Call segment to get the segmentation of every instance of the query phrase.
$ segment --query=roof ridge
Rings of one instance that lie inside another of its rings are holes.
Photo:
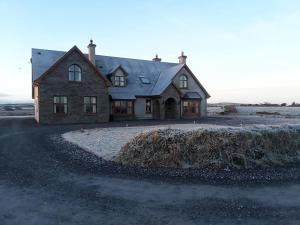
[[[122,59],[142,61],[150,62],[152,63],[163,64],[167,63],[168,64],[174,64],[174,66],[178,64],[179,63],[171,62],[165,62],[163,61],[159,62],[151,60],[145,59],[132,58],[124,57],[116,56],[100,55],[96,55],[97,58],[97,56],[102,57],[115,58]]]
[[[126,59],[142,61],[152,62],[154,63],[161,64],[165,63],[169,64],[173,64],[175,65],[179,63],[171,62],[165,62],[163,61],[159,62],[151,60],[145,59],[132,58],[126,57],[115,56],[103,55],[97,55],[97,54],[94,56],[103,57],[115,58],[122,59]],[[36,50],[39,51],[37,50],[46,51],[50,51],[64,53],[69,52],[67,51],[56,50],[46,49],[36,48],[32,48],[32,50]],[[88,55],[87,53],[83,53],[84,55]]]

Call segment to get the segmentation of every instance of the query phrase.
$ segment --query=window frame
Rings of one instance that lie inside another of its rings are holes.
[[[124,75],[114,75],[114,86],[117,87],[125,87],[126,85],[126,80]],[[122,78],[123,80],[120,79]],[[121,83],[122,81],[122,85]]]
[[[186,116],[193,115],[200,115],[200,111],[201,101],[195,100],[188,100],[186,99],[182,101],[182,110],[183,116],[188,115]]]
[[[72,82],[81,82],[82,80],[82,71],[81,67],[77,64],[71,64],[70,66],[69,64],[68,71],[68,80]],[[79,75],[79,79],[76,79],[76,76]]]
[[[95,96],[84,96],[83,99],[83,110],[85,114],[93,115],[97,114],[97,97]],[[88,111],[86,107],[88,106],[91,107],[92,111],[91,109],[91,112]],[[86,101],[84,100],[89,99],[87,103],[86,102]],[[96,101],[92,101],[93,98]],[[95,111],[93,110],[95,109]],[[94,107],[95,105],[95,108]]]
[[[147,114],[151,114],[152,112],[152,99],[145,99],[145,113]],[[147,104],[147,102],[150,102],[150,105]],[[148,107],[150,107],[150,111],[149,108]]]
[[[58,115],[67,115],[68,113],[68,97],[64,95],[57,95],[53,96],[53,114]],[[57,107],[62,107],[63,109],[62,111],[58,110],[60,112],[57,112]],[[63,100],[61,99],[64,98],[65,98],[66,102]],[[58,99],[58,102],[55,100]]]
[[[180,74],[179,81],[179,87],[182,89],[187,89],[188,87],[188,79],[187,75],[183,74],[181,76]]]
[[[119,116],[123,116],[134,115],[134,103],[133,101],[123,100],[114,100],[113,103],[113,114]]]

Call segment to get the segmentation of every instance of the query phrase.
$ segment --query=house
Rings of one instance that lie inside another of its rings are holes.
[[[35,118],[38,123],[49,124],[76,123],[94,123],[112,120],[153,119],[171,119],[190,118],[194,119],[207,116],[207,100],[210,96],[187,65],[184,52],[178,57],[179,63],[162,62],[157,56],[151,60],[144,60],[96,55],[95,50],[96,46],[91,39],[88,47],[88,54],[84,54],[75,46],[67,52],[39,49],[32,49],[32,94],[35,104]]]

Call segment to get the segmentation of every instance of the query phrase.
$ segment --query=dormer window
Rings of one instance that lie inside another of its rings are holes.
[[[120,75],[116,74],[114,78],[114,86],[121,87],[125,87],[125,77],[124,75]]]
[[[81,81],[81,70],[80,66],[76,64],[73,64],[69,66],[68,71],[69,77],[69,81]]]
[[[180,88],[188,88],[188,79],[186,75],[181,75],[179,80],[179,84]]]
[[[125,87],[126,85],[126,76],[128,75],[127,73],[121,65],[119,65],[113,69],[109,72],[109,76],[110,75],[112,80],[111,80],[114,86],[117,87]]]

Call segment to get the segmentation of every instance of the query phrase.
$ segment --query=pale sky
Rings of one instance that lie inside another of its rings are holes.
[[[14,101],[19,100],[26,101],[31,99],[31,48],[38,48],[67,51],[76,44],[85,54],[90,37],[97,45],[96,54],[145,59],[152,59],[157,52],[163,61],[176,62],[180,52],[184,51],[187,56],[187,64],[212,96],[208,101],[212,103],[222,102],[259,103],[263,102],[282,103],[300,102],[300,0],[253,0],[249,1],[231,0],[196,0],[192,1],[174,0],[162,0],[142,1],[138,0],[82,1],[60,1],[56,0],[46,1],[34,1],[0,0],[0,28],[1,32],[0,53],[0,102],[8,99]]]

